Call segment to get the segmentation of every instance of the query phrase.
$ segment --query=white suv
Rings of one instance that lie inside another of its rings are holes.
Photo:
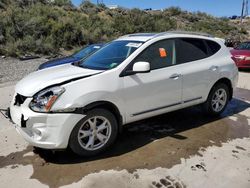
[[[20,81],[15,88],[16,93],[10,108],[10,115],[18,131],[28,142],[37,147],[51,149],[64,149],[69,146],[75,153],[85,156],[96,155],[111,145],[115,140],[123,125],[129,123],[161,114],[199,104],[203,105],[204,109],[208,114],[217,115],[223,112],[228,102],[232,97],[238,78],[238,70],[222,40],[209,36],[190,33],[172,32],[153,34],[148,33],[127,35],[111,42],[101,49],[81,62],[70,65],[64,65],[39,71],[32,73]]]

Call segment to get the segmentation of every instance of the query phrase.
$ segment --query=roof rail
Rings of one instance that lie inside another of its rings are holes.
[[[196,35],[208,37],[214,38],[214,36],[210,34],[201,32],[186,31],[178,30],[171,30],[164,33],[168,33],[169,35],[169,33],[178,34],[183,34]]]
[[[135,37],[139,36],[146,37],[150,37],[155,38],[161,36],[172,34],[183,34],[203,36],[207,37],[214,38],[214,36],[210,34],[201,32],[186,31],[178,30],[169,30],[169,31],[158,33],[140,33],[128,34],[120,37],[120,38],[129,37]]]
[[[135,33],[131,34],[128,34],[120,37],[120,38],[124,37],[128,37],[141,36],[147,37],[147,36],[151,37],[149,36],[154,36],[158,34],[159,33]]]

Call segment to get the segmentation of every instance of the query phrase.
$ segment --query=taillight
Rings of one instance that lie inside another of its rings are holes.
[[[233,56],[231,58],[235,63],[236,65],[237,61],[236,58]]]
[[[246,57],[241,55],[235,55],[237,56],[233,56],[232,58],[236,63],[242,61],[246,59]]]

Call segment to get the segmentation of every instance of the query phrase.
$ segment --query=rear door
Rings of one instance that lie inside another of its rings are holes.
[[[200,103],[202,101],[206,100],[206,96],[207,96],[212,84],[217,81],[219,76],[218,67],[216,66],[216,62],[214,58],[209,58],[219,49],[211,49],[209,46],[207,41],[203,39],[189,38],[180,38],[176,40],[176,63],[180,66],[181,74],[183,78],[182,91],[182,98],[183,106],[187,106]],[[214,43],[213,40],[209,42]]]

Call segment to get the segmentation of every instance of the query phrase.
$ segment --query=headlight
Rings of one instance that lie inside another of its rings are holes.
[[[33,99],[30,104],[30,107],[33,111],[38,112],[49,112],[51,108],[55,102],[58,98],[65,90],[63,87],[55,86],[41,91],[33,97]]]

